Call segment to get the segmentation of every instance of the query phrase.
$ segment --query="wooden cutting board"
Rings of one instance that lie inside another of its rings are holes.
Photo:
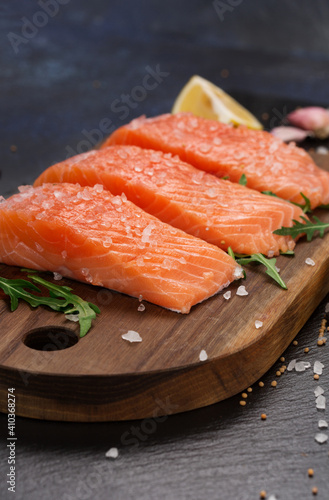
[[[15,387],[17,415],[42,419],[74,421],[96,421],[138,419],[186,411],[212,404],[236,394],[259,379],[281,355],[317,306],[329,291],[329,232],[323,237],[308,243],[303,239],[298,243],[294,257],[280,256],[276,261],[289,290],[283,290],[266,275],[263,266],[249,266],[246,281],[231,284],[232,298],[225,301],[222,293],[194,307],[189,315],[181,315],[145,302],[145,311],[138,311],[139,300],[121,294],[64,279],[58,283],[71,286],[78,295],[100,306],[101,312],[87,336],[78,339],[78,325],[67,320],[62,315],[40,307],[33,310],[23,302],[14,313],[10,312],[8,298],[0,301],[1,342],[0,347],[0,375],[1,411],[7,413],[7,388]],[[143,342],[131,344],[120,337],[129,330],[138,331]],[[2,265],[0,275],[7,277],[23,277],[17,268]],[[329,171],[328,156],[314,155],[317,163]],[[250,295],[242,297],[235,295],[236,288],[243,283]],[[329,211],[318,210],[314,213],[324,221],[329,222]],[[209,360],[200,363],[199,354],[204,348]],[[305,264],[307,256],[314,260],[315,266]],[[261,328],[255,329],[255,320],[264,322]],[[52,275],[44,273],[43,278],[52,279]]]

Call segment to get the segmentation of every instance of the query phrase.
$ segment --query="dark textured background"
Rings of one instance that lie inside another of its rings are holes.
[[[0,194],[7,196],[20,184],[29,183],[47,166],[89,145],[83,142],[89,133],[89,143],[100,138],[99,126],[102,119],[109,118],[115,127],[141,114],[153,115],[169,111],[178,92],[192,74],[200,74],[227,90],[260,118],[263,112],[269,113],[266,127],[278,125],[287,113],[298,105],[315,104],[329,106],[329,5],[328,1],[222,0],[229,8],[220,19],[211,2],[200,0],[180,1],[143,1],[67,0],[27,42],[18,44],[16,54],[8,37],[9,32],[22,36],[23,17],[33,21],[41,6],[33,0],[1,2],[0,35],[0,121],[1,163]],[[142,422],[87,424],[54,423],[17,418],[17,492],[15,498],[27,500],[64,499],[165,500],[196,499],[245,500],[258,499],[261,488],[281,500],[309,499],[313,484],[319,487],[318,499],[329,499],[329,471],[328,443],[321,446],[314,441],[318,418],[329,418],[326,412],[316,411],[313,391],[316,385],[311,372],[283,374],[276,389],[269,387],[279,363],[264,376],[265,388],[256,386],[245,408],[239,406],[239,396],[205,409],[169,417],[149,435],[142,432],[142,439],[126,438],[132,427],[147,428]],[[288,361],[295,357],[326,363],[320,382],[328,397],[329,367],[328,348],[315,346],[327,297],[298,336],[298,346],[291,346],[285,354]],[[170,74],[122,119],[122,113],[113,112],[113,102],[142,83],[147,65]],[[1,454],[0,498],[13,498],[6,491],[6,415],[0,415]],[[105,453],[110,446],[117,446],[121,453],[117,461],[105,460]],[[313,480],[308,478],[307,470],[311,466],[315,472]],[[259,420],[263,410],[269,415],[266,421]],[[220,72],[225,68],[230,75],[225,79]],[[10,145],[17,145],[17,153],[10,152]],[[308,355],[303,353],[304,347],[311,347]]]

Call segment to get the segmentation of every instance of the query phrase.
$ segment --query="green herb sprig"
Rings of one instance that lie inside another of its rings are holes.
[[[308,197],[306,196],[301,192],[300,193],[300,194],[303,198],[305,201],[305,205],[296,203],[297,202],[290,202],[293,204],[299,207],[303,210],[304,213],[312,212],[311,205],[311,203]]]
[[[279,284],[282,288],[287,289],[287,287],[275,267],[276,262],[276,258],[272,258],[268,259],[263,254],[259,253],[254,254],[250,255],[243,255],[235,254],[229,246],[228,251],[229,255],[233,257],[239,265],[244,266],[249,264],[253,262],[261,264],[266,267],[266,273]]]
[[[273,232],[275,234],[285,236],[289,235],[295,238],[299,235],[305,233],[307,237],[307,241],[311,241],[315,233],[315,232],[319,232],[320,237],[323,237],[325,229],[329,227],[329,223],[321,222],[319,218],[314,216],[315,223],[311,221],[302,216],[301,215],[301,219],[305,222],[303,223],[297,220],[293,220],[293,227],[283,227]]]
[[[28,275],[27,277],[36,283],[45,287],[49,292],[50,297],[34,295],[32,292],[42,293],[42,291],[34,284],[24,279],[7,279],[0,276],[0,288],[10,297],[11,303],[11,312],[17,309],[19,299],[22,299],[33,307],[43,306],[47,306],[53,310],[67,314],[78,314],[80,327],[80,337],[86,336],[91,327],[92,320],[101,312],[97,306],[84,300],[78,296],[71,293],[71,288],[61,285],[56,285],[34,275]]]
[[[241,185],[246,186],[247,184],[247,178],[245,174],[243,173],[240,178],[238,183]]]

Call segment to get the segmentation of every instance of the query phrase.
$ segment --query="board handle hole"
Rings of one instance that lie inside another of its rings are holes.
[[[48,326],[46,327],[37,328],[27,332],[23,339],[23,343],[29,348],[40,351],[57,351],[69,348],[75,345],[79,339],[73,330],[64,327]]]

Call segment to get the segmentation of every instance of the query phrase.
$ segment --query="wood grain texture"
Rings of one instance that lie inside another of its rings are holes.
[[[0,320],[2,336],[0,351],[0,376],[1,412],[7,409],[5,395],[9,386],[16,387],[18,415],[42,419],[85,421],[127,420],[181,412],[205,406],[232,396],[252,384],[268,370],[288,345],[329,290],[328,273],[329,269],[328,234],[322,239],[318,238],[309,243],[303,240],[299,242],[294,257],[279,256],[277,263],[289,290],[283,290],[267,277],[262,266],[250,267],[247,271],[247,280],[243,283],[250,295],[244,297],[235,296],[235,291],[241,282],[231,285],[232,297],[228,302],[220,294],[193,308],[189,315],[181,315],[148,303],[144,312],[138,312],[138,300],[117,293],[67,280],[59,282],[73,287],[75,292],[100,307],[102,311],[88,335],[67,349],[53,350],[53,344],[66,342],[64,337],[54,340],[51,327],[65,327],[78,335],[78,326],[58,314],[43,308],[33,310],[22,302],[15,313],[10,313],[7,299],[0,302]],[[44,340],[45,350],[36,350],[25,345],[27,333],[45,326]],[[138,331],[144,340],[140,343],[131,345],[120,337],[129,330]],[[21,276],[19,269],[1,266],[1,275],[8,277]],[[318,155],[315,160],[329,170],[327,157]],[[316,213],[323,221],[329,222],[329,213],[318,209]],[[206,362],[199,362],[199,353],[204,348],[209,356]],[[305,264],[306,257],[311,257],[317,264],[313,267]],[[255,319],[263,322],[263,328],[255,329]],[[170,399],[170,408],[160,403]],[[44,277],[52,279],[45,272]]]

